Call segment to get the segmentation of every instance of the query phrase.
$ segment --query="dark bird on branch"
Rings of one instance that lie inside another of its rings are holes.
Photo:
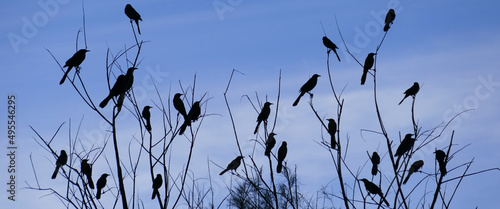
[[[337,125],[334,119],[330,118],[331,119],[326,119],[329,121],[328,126],[328,133],[330,134],[331,138],[331,148],[336,150],[337,144],[336,140],[335,135],[337,131]]]
[[[142,117],[146,120],[146,128],[150,133],[152,129],[151,125],[150,120],[151,115],[150,110],[153,107],[149,106],[145,106],[143,109],[142,113]]]
[[[386,204],[388,206],[390,206],[389,202],[386,200],[383,194],[381,189],[375,184],[364,178],[360,180],[364,181],[363,182],[367,191],[371,194],[378,194]]]
[[[107,181],[106,177],[110,175],[106,173],[104,173],[104,175],[103,173],[99,179],[98,178],[97,185],[96,183],[97,189],[96,198],[99,199],[101,198],[101,194],[102,190],[106,185]]]
[[[183,116],[186,121],[187,112],[185,108],[184,104],[181,97],[184,94],[178,93],[177,92],[174,96],[173,101],[174,108]]]
[[[268,135],[268,137],[266,143],[265,156],[271,157],[270,156],[270,154],[272,149],[275,145],[276,143],[276,139],[274,137],[276,134],[272,132]]]
[[[92,168],[90,164],[88,164],[88,159],[83,159],[81,163],[81,173],[87,177],[88,184],[91,189],[94,189],[94,183],[92,179]]]
[[[419,90],[420,89],[419,84],[418,82],[414,82],[413,86],[412,86],[409,88],[404,92],[405,96],[404,97],[400,102],[398,105],[400,105],[408,96],[412,96],[414,99]]]
[[[135,21],[138,29],[138,33],[141,34],[139,24],[139,20],[141,20],[142,22],[141,15],[129,4],[127,4],[125,8],[125,13],[132,23],[132,21]]]
[[[184,123],[181,126],[179,134],[182,135],[185,131],[187,127],[187,126],[191,126],[191,123],[197,121],[201,114],[201,112],[200,101],[196,101],[191,108],[185,119]]]
[[[67,159],[68,157],[65,151],[66,150],[61,150],[60,155],[59,155],[57,160],[56,161],[56,167],[51,178],[54,179],[57,177],[58,172],[61,167],[67,163]]]
[[[222,175],[226,172],[230,170],[232,170],[236,171],[236,169],[240,166],[241,162],[241,159],[243,159],[243,156],[237,156],[234,160],[229,163],[226,169],[222,171],[219,175]]]
[[[138,68],[133,67],[128,69],[126,74],[124,76],[123,74],[119,76],[118,77],[115,83],[111,89],[108,96],[101,102],[99,106],[102,108],[104,108],[110,100],[114,97],[124,94],[132,87],[134,80],[133,72]]]
[[[401,156],[410,151],[414,145],[414,143],[416,139],[411,137],[414,134],[406,134],[405,138],[403,139],[401,143],[397,149],[395,154],[394,156],[398,157],[396,163],[396,165],[399,165],[399,161]]]
[[[376,175],[378,172],[378,166],[380,163],[380,157],[377,152],[373,152],[373,153],[370,159],[372,163],[372,169],[371,171],[372,175]]]
[[[88,51],[90,50],[82,49],[78,51],[72,56],[72,57],[67,60],[64,66],[64,67],[68,67],[68,69],[65,73],[60,82],[60,85],[62,85],[67,77],[68,75],[68,74],[73,67],[78,68],[79,68],[79,66],[84,60],[86,56],[86,52],[90,52]]]
[[[299,102],[302,96],[306,93],[308,93],[316,86],[318,77],[322,77],[320,75],[316,74],[314,74],[300,89],[300,94],[293,104],[293,106],[296,106]],[[310,94],[312,95],[311,92]]]
[[[281,173],[283,165],[283,162],[287,154],[287,142],[285,141],[283,141],[281,146],[280,147],[278,151],[278,164],[276,169],[277,171],[277,173]]]
[[[424,164],[424,161],[423,160],[420,160],[416,161],[412,164],[410,168],[407,176],[403,182],[403,184],[406,184],[410,177],[413,173],[418,171]]]
[[[325,36],[322,38],[324,46],[328,48],[328,54],[331,51],[333,51],[336,55],[339,61],[340,62],[341,62],[340,58],[337,52],[338,47],[326,36]]]
[[[161,174],[157,174],[156,178],[153,181],[153,186],[152,184],[153,191],[151,200],[152,199],[154,199],[156,197],[160,198],[159,193],[159,188],[162,186],[163,182],[162,176]]]
[[[255,129],[254,134],[257,134],[259,126],[260,126],[261,122],[265,121],[264,122],[266,126],[267,122],[267,121],[271,111],[270,106],[273,104],[269,102],[265,102],[263,106],[261,111],[258,116],[257,120],[257,124]]]
[[[447,173],[446,165],[447,163],[445,157],[446,159],[446,153],[444,151],[440,150],[436,150],[435,153],[436,159],[438,162],[440,171],[442,176],[445,176]]]
[[[390,9],[387,14],[385,20],[385,22],[384,31],[387,32],[392,24],[393,24],[394,19],[395,21],[396,14],[394,10],[395,9]]]
[[[369,53],[366,59],[365,58],[365,63],[363,67],[363,73],[361,79],[361,85],[363,85],[365,84],[367,75],[369,70],[373,67],[374,63],[374,57],[375,53]]]

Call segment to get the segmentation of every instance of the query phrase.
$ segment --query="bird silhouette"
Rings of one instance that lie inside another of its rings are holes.
[[[371,171],[372,175],[376,175],[378,172],[378,166],[380,163],[380,157],[377,152],[373,152],[373,153],[370,159],[372,163],[372,169]]]
[[[331,119],[326,119],[329,121],[328,126],[328,133],[330,134],[331,138],[331,147],[332,149],[336,149],[337,144],[336,140],[335,135],[337,131],[337,125],[334,119],[330,118]]]
[[[196,101],[191,108],[185,119],[183,125],[181,125],[179,134],[182,135],[185,131],[187,127],[187,126],[191,126],[191,123],[197,121],[201,114],[201,112],[200,101]]]
[[[87,177],[88,184],[91,189],[94,189],[94,183],[92,179],[92,168],[90,164],[88,164],[88,159],[83,159],[81,163],[81,173]]]
[[[138,29],[138,33],[141,34],[140,28],[139,25],[139,20],[143,21],[142,20],[141,15],[129,4],[127,4],[125,8],[125,13],[132,23],[132,21],[135,21]]]
[[[161,174],[157,174],[156,178],[153,181],[153,186],[152,184],[153,191],[151,200],[152,199],[154,199],[156,197],[160,198],[159,193],[159,188],[162,186],[163,182],[162,176]]]
[[[363,67],[363,73],[361,79],[361,85],[363,85],[365,84],[367,75],[369,70],[373,67],[374,63],[374,57],[375,53],[369,53],[366,59],[365,58],[365,63]]]
[[[150,120],[151,115],[150,110],[153,107],[149,106],[145,106],[143,109],[142,113],[142,117],[146,120],[146,128],[150,133],[152,129],[151,125]]]
[[[254,134],[257,134],[259,126],[260,126],[261,122],[265,121],[263,122],[266,124],[271,111],[270,106],[273,104],[269,102],[265,102],[260,113],[259,114],[257,119],[257,123],[256,127],[254,131]]]
[[[442,176],[445,176],[447,173],[446,165],[447,163],[445,157],[446,159],[446,153],[444,151],[440,150],[436,150],[435,153],[436,159],[438,162],[440,171]]]
[[[51,178],[54,179],[57,177],[58,172],[61,167],[67,163],[67,158],[68,158],[67,154],[65,150],[61,150],[57,160],[56,161],[56,167]]]
[[[390,9],[387,14],[385,20],[385,22],[384,31],[387,32],[392,24],[393,24],[393,22],[396,16],[396,14],[394,10],[395,9]]]
[[[325,35],[322,39],[324,46],[328,48],[328,52],[329,54],[330,50],[334,52],[336,55],[340,63],[341,61],[341,60],[337,52],[338,47],[326,36]]]
[[[186,109],[185,108],[184,104],[181,97],[184,94],[178,93],[177,92],[174,96],[173,101],[174,108],[186,119],[187,113]]]
[[[398,105],[399,105],[409,96],[415,97],[419,90],[420,89],[419,84],[418,82],[414,82],[414,84],[404,92],[405,96],[404,97],[400,102]]]
[[[65,73],[60,82],[60,85],[62,85],[67,77],[68,75],[68,74],[73,67],[78,68],[79,66],[84,60],[86,56],[86,52],[89,52],[89,50],[85,49],[81,49],[75,53],[72,57],[67,60],[64,66],[64,67],[68,67],[68,69]]]
[[[368,193],[373,194],[378,194],[386,204],[388,206],[390,206],[389,202],[386,200],[383,194],[381,189],[375,184],[364,178],[360,180],[362,180]]]
[[[414,145],[414,143],[416,139],[411,137],[414,134],[406,134],[404,139],[403,139],[401,143],[398,147],[394,156],[398,157],[396,163],[396,165],[399,165],[399,161],[401,156],[410,151]]]
[[[301,98],[304,94],[309,92],[316,86],[318,77],[322,77],[320,75],[316,74],[314,74],[300,89],[300,94],[293,104],[293,106],[296,106],[299,102]]]
[[[410,177],[413,173],[418,171],[424,164],[424,161],[423,160],[420,160],[416,161],[412,164],[410,168],[407,176],[403,182],[403,184],[406,184]]]
[[[266,143],[265,153],[265,157],[266,156],[270,157],[270,154],[272,149],[275,145],[276,144],[276,140],[274,136],[276,135],[275,133],[271,132],[268,136]]]
[[[230,170],[232,170],[236,171],[236,169],[240,166],[241,162],[241,159],[243,159],[243,156],[237,156],[235,159],[228,164],[226,169],[222,171],[219,175],[223,175],[226,172]]]
[[[278,164],[276,169],[277,173],[281,173],[283,165],[283,162],[287,154],[287,142],[285,141],[283,141],[281,146],[280,147],[278,151]]]
[[[99,106],[102,108],[104,108],[110,100],[114,97],[124,94],[132,87],[134,80],[133,72],[138,68],[132,67],[128,69],[126,74],[124,76],[123,74],[119,76],[118,77],[115,83],[111,89],[108,96],[101,102]]]
[[[97,188],[96,198],[99,199],[101,198],[101,194],[102,190],[106,185],[107,181],[106,177],[110,175],[106,173],[105,173],[103,174],[102,174],[100,178],[98,180],[96,184]]]

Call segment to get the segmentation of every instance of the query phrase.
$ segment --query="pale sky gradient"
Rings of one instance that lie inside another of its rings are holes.
[[[350,138],[349,156],[346,161],[355,171],[368,161],[365,151],[386,153],[385,140],[378,135],[360,131],[364,129],[379,131],[373,100],[373,81],[370,76],[363,87],[358,84],[363,69],[347,55],[336,28],[335,16],[345,39],[356,57],[363,62],[367,54],[374,51],[383,36],[381,22],[389,8],[395,8],[397,17],[385,40],[377,59],[379,100],[385,124],[392,139],[411,130],[410,99],[398,106],[404,91],[417,81],[422,85],[416,103],[416,117],[426,131],[465,109],[475,109],[460,116],[444,134],[449,136],[452,129],[456,130],[453,150],[471,144],[448,164],[450,168],[475,159],[469,173],[500,166],[499,138],[500,72],[500,28],[499,1],[421,1],[401,0],[379,1],[228,1],[222,0],[200,1],[149,1],[85,1],[88,52],[80,74],[87,82],[88,90],[97,102],[107,95],[105,60],[108,47],[115,53],[135,43],[128,19],[123,12],[124,6],[130,2],[142,16],[140,39],[151,42],[144,44],[140,58],[142,62],[135,74],[134,88],[141,106],[159,103],[151,83],[152,78],[160,90],[163,98],[167,100],[169,88],[174,93],[180,91],[179,80],[185,86],[192,86],[193,76],[197,75],[197,98],[207,91],[211,98],[208,102],[207,113],[198,138],[191,167],[197,178],[208,178],[208,160],[225,167],[238,153],[223,95],[232,69],[244,72],[235,75],[229,94],[229,101],[234,115],[244,155],[252,154],[256,113],[243,95],[266,97],[272,102],[276,102],[279,73],[282,69],[282,82],[280,108],[276,130],[278,143],[287,140],[289,153],[286,160],[291,167],[297,166],[302,192],[312,196],[330,181],[331,192],[339,193],[336,173],[328,153],[316,143],[321,137],[320,123],[312,113],[305,96],[297,107],[291,107],[301,85],[314,73],[322,75],[315,89],[315,105],[323,118],[336,117],[336,107],[328,82],[326,64],[326,50],[321,41],[323,34],[321,21],[329,38],[340,47],[341,64],[332,56],[331,65],[334,84],[338,92],[346,85],[344,93],[345,105],[341,130],[343,140]],[[50,138],[60,124],[67,122],[54,140],[54,150],[67,149],[70,119],[73,137],[83,116],[83,122],[79,137],[90,146],[103,144],[106,126],[102,126],[100,119],[81,99],[68,82],[58,85],[63,73],[45,49],[49,49],[62,65],[75,51],[76,32],[82,27],[81,1],[80,0],[4,1],[0,22],[3,74],[0,79],[3,115],[1,134],[6,137],[6,95],[15,94],[17,99],[17,173],[18,201],[14,204],[6,200],[6,183],[0,185],[0,203],[8,208],[64,208],[56,198],[45,193],[21,188],[34,183],[29,154],[39,163],[37,173],[45,188],[63,183],[62,179],[50,180],[54,162],[52,156],[40,148],[32,138],[37,136],[28,126],[33,126],[43,137]],[[496,208],[500,194],[500,172],[496,171],[467,178],[463,181],[452,204],[451,208]],[[135,118],[122,111],[118,128],[121,133],[123,150],[127,150],[129,139],[140,134]],[[423,171],[434,172],[434,148],[444,149],[448,142],[448,136],[416,154],[415,159],[424,159]],[[220,168],[210,162],[210,168],[218,199],[224,197],[231,179],[229,174],[219,177]],[[149,173],[145,170],[140,196],[147,205],[157,206],[157,202],[150,200],[151,191]],[[94,182],[102,172],[111,172],[101,157],[94,167]],[[152,128],[162,123],[158,108],[152,108]],[[6,157],[0,162],[2,183],[7,180]],[[264,163],[263,149],[258,146],[255,154],[257,162]],[[45,10],[38,2],[55,3],[57,10]],[[389,158],[384,158],[380,169],[390,172]],[[218,3],[226,4],[229,10],[222,12],[213,7]],[[370,170],[366,165],[361,171],[361,177],[370,177]],[[446,178],[459,176],[464,169],[449,172]],[[16,36],[23,43],[13,44],[10,38]],[[31,23],[37,30],[22,32]],[[180,156],[184,150],[175,150],[171,157]],[[106,107],[103,112],[111,116],[111,107]],[[113,163],[110,145],[106,152]],[[183,167],[183,159],[174,168]],[[81,36],[79,48],[85,47]],[[338,201],[334,207],[340,207],[342,203]],[[178,147],[186,147],[180,141]]]

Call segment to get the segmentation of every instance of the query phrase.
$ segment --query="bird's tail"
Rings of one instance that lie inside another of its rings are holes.
[[[96,188],[94,186],[94,183],[91,176],[87,175],[88,183],[90,188],[92,189]]]
[[[98,105],[102,108],[103,108],[108,104],[109,100],[111,100],[112,97],[114,97],[110,94]]]
[[[150,133],[152,129],[151,125],[150,120],[150,119],[146,120],[146,128]]]
[[[258,130],[259,127],[262,121],[260,120],[259,120],[256,127],[254,131],[254,134],[257,134]]]
[[[139,19],[136,19],[135,21],[138,29],[138,32],[141,36],[141,33],[139,25]]]
[[[443,162],[438,162],[439,164],[439,168],[442,176],[445,176],[447,173],[446,164]]]
[[[296,106],[299,102],[301,98],[305,93],[306,92],[301,92],[300,94],[293,104],[293,106]]]
[[[96,198],[99,199],[100,199],[101,195],[101,188],[98,187],[97,189]]]
[[[54,171],[54,172],[51,178],[54,179],[55,179],[58,173],[60,167],[61,166],[57,165],[55,170]]]
[[[403,182],[403,184],[406,184],[410,177],[412,173],[413,172],[409,172],[407,176]]]
[[[378,172],[378,165],[377,164],[373,164],[372,169],[371,171],[372,175],[376,175]]]
[[[390,206],[389,202],[385,199],[386,198],[382,196],[384,195],[380,195],[382,199],[388,207],[389,206]]]
[[[341,62],[341,60],[336,50],[334,50],[334,54],[335,53],[337,57],[339,62]]]
[[[271,157],[270,156],[271,149],[270,149],[266,147],[265,154],[265,156]]]
[[[409,96],[406,95],[400,102],[398,105],[402,104],[402,102]]]
[[[282,161],[279,161],[276,169],[277,173],[281,173],[282,169],[283,165],[282,167]]]
[[[222,171],[219,175],[222,175],[230,169],[226,169]]]
[[[384,32],[386,32],[390,29],[390,25],[389,24],[385,24],[384,28]]]
[[[331,133],[330,136],[331,134],[331,147],[332,149],[336,149],[337,144],[335,136],[335,133]]]
[[[159,193],[158,189],[153,189],[152,198],[150,199],[153,199],[160,194],[157,193]]]
[[[364,85],[365,84],[368,71],[364,71],[361,78],[361,85]]]
[[[186,119],[188,120],[185,120],[183,124],[181,125],[179,133],[180,135],[184,135],[183,134],[185,131],[188,125],[190,125],[190,121],[187,117]]]
[[[69,73],[72,68],[72,66],[69,66],[67,71],[65,73],[60,82],[60,85],[62,85],[66,79]]]

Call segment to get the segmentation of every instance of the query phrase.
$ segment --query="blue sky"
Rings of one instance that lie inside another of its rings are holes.
[[[229,96],[244,152],[250,155],[252,134],[257,114],[246,100],[240,99],[243,94],[276,100],[279,71],[283,70],[280,113],[277,125],[278,141],[285,140],[289,143],[288,165],[297,165],[303,191],[312,196],[323,185],[337,178],[327,152],[316,143],[321,137],[321,127],[304,98],[295,109],[291,105],[301,85],[314,73],[322,75],[315,90],[315,104],[324,117],[333,117],[335,113],[334,101],[327,81],[326,50],[321,41],[323,35],[320,20],[327,34],[340,48],[341,64],[331,58],[332,77],[337,90],[347,85],[344,95],[343,137],[349,136],[351,141],[349,164],[360,169],[367,160],[366,150],[385,152],[385,144],[380,136],[360,131],[361,129],[380,130],[374,111],[372,88],[374,82],[369,78],[365,87],[358,84],[363,69],[348,56],[337,31],[335,21],[336,16],[345,39],[358,59],[363,61],[368,53],[373,52],[383,36],[380,20],[391,7],[398,13],[377,58],[379,98],[382,113],[391,138],[397,139],[398,134],[411,131],[410,101],[397,105],[405,90],[418,80],[422,87],[417,97],[416,115],[423,129],[430,129],[464,109],[475,109],[461,116],[450,127],[456,129],[455,138],[456,147],[472,144],[454,158],[449,166],[455,166],[475,158],[470,172],[500,166],[499,120],[500,58],[499,1],[415,1],[403,0],[381,1],[232,1],[216,0],[187,3],[180,1],[85,2],[88,53],[81,73],[96,101],[106,97],[105,62],[108,47],[115,53],[134,42],[129,22],[122,9],[130,2],[142,16],[140,39],[151,42],[144,44],[134,86],[140,106],[159,101],[151,85],[152,78],[166,99],[170,88],[173,93],[180,91],[179,80],[186,86],[192,85],[193,75],[197,75],[197,98],[207,91],[212,98],[208,103],[207,112],[213,114],[205,119],[201,129],[192,168],[198,177],[207,178],[207,158],[223,167],[238,154],[223,96],[232,69],[237,69],[246,75],[235,75]],[[3,4],[0,41],[4,72],[0,82],[2,95],[16,94],[18,104],[18,189],[34,182],[28,154],[40,162],[39,176],[49,176],[53,168],[53,158],[31,139],[36,136],[28,127],[33,127],[45,137],[51,137],[60,124],[72,120],[72,135],[83,116],[81,139],[90,144],[101,144],[107,127],[102,125],[98,116],[87,107],[69,84],[59,85],[62,72],[45,49],[49,49],[60,62],[64,63],[75,51],[76,32],[82,27],[81,1],[38,1],[56,3],[57,10],[46,10],[36,1],[10,2]],[[500,194],[499,171],[464,179],[452,206],[464,208],[492,208],[498,204],[497,198]],[[54,197],[42,197],[45,193],[21,189],[14,208],[54,208],[49,202],[59,203]],[[121,114],[125,148],[132,135],[139,135],[133,116]],[[210,163],[214,182],[221,190],[221,196],[226,194],[225,185],[231,181],[229,174],[219,178],[220,169]],[[65,149],[69,126],[67,122],[54,142],[56,150]],[[432,151],[415,156],[425,161],[424,170],[430,172],[434,170]],[[162,123],[158,109],[152,109],[153,125]],[[97,162],[95,174],[108,171],[104,163]],[[146,179],[143,198],[148,201],[150,182]],[[37,30],[23,33],[23,26],[32,23]],[[216,10],[214,4],[227,4],[228,11]],[[448,137],[434,145],[441,149],[446,146]],[[15,36],[24,42],[16,45],[10,39]],[[369,176],[369,169],[365,167],[361,173]],[[7,172],[1,171],[0,178],[6,179]],[[383,164],[382,169],[390,170],[389,163]],[[461,171],[454,171],[449,176],[458,176]],[[47,179],[45,187],[55,184]],[[105,108],[104,113],[111,114],[111,108]],[[7,109],[5,98],[1,108]],[[321,165],[330,165],[330,169],[324,169]],[[336,181],[333,191],[339,191]],[[0,202],[6,202],[4,192]],[[81,37],[79,47],[84,47]],[[5,159],[0,165],[7,166]],[[5,128],[0,131],[5,136]]]

